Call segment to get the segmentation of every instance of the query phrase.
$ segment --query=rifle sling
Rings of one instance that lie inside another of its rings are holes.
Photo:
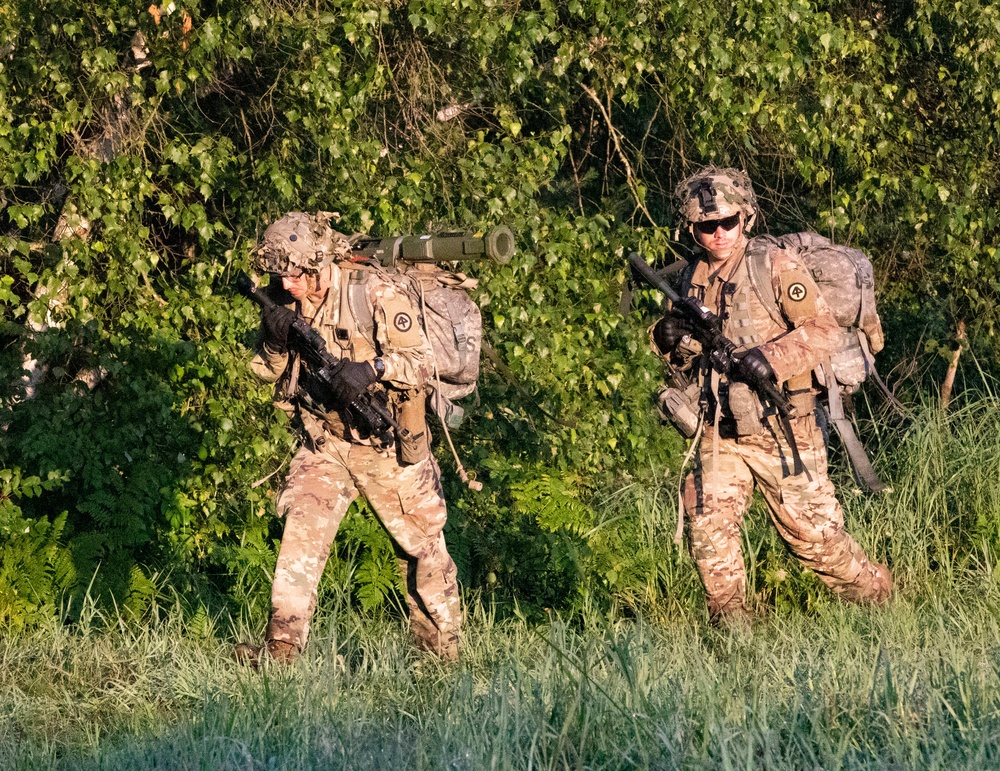
[[[824,371],[827,387],[829,404],[824,407],[828,420],[833,425],[848,456],[856,479],[871,491],[876,493],[885,491],[888,487],[878,476],[873,467],[861,442],[857,436],[852,423],[845,413],[839,386],[833,373],[832,366],[825,366]]]

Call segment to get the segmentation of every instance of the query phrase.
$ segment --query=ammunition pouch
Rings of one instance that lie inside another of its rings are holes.
[[[685,335],[678,343],[669,355],[669,360],[677,367],[681,369],[685,369],[696,359],[703,354],[703,348],[701,343],[696,339],[689,335]]]
[[[325,413],[323,421],[323,427],[333,436],[340,438],[346,439],[350,437],[350,432],[341,414],[337,411],[331,411]]]
[[[699,422],[701,387],[697,384],[691,384],[685,388],[667,387],[660,391],[658,397],[658,406],[661,419],[670,422],[686,439],[695,436]]]
[[[327,439],[325,431],[326,424],[324,420],[306,409],[301,409],[298,414],[298,419],[301,424],[302,433],[312,450],[315,452],[322,450],[326,443]]]
[[[411,465],[419,462],[428,457],[430,450],[426,419],[426,400],[422,392],[418,390],[395,392],[391,395],[396,409],[396,418],[399,428],[396,435],[399,462],[404,465]]]
[[[735,423],[735,431],[738,436],[756,436],[763,432],[761,401],[746,382],[729,382],[728,387],[728,407]]]

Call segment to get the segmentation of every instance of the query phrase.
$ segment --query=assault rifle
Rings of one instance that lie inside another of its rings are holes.
[[[342,360],[328,351],[321,335],[302,317],[297,315],[290,328],[288,342],[290,350],[297,352],[310,366],[311,373],[325,391],[329,391]],[[357,396],[345,409],[355,420],[358,427],[384,447],[391,443],[389,432],[393,428],[399,435],[402,431],[388,411],[388,398],[384,389],[368,389]],[[237,275],[235,285],[238,292],[267,312],[276,305],[269,297],[257,290],[251,278],[241,270]],[[326,407],[332,406],[332,398],[327,394],[322,400]]]
[[[711,364],[719,372],[748,385],[761,397],[773,404],[784,419],[794,417],[794,409],[785,396],[772,380],[760,377],[733,354],[737,346],[723,334],[721,323],[718,317],[694,298],[681,296],[660,276],[653,270],[637,252],[632,252],[629,257],[630,266],[648,285],[660,291],[670,299],[673,305],[673,310],[690,323],[693,329],[693,335],[708,353]]]

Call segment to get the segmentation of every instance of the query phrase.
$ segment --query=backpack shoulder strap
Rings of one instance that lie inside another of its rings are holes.
[[[856,479],[867,487],[871,492],[878,493],[888,489],[888,485],[881,480],[872,465],[862,444],[854,430],[852,423],[845,413],[842,396],[831,363],[824,365],[826,382],[828,383],[828,403],[824,408],[827,417],[835,429],[848,456]]]
[[[781,241],[771,236],[757,236],[748,243],[746,252],[747,266],[751,287],[775,322],[786,327],[788,323],[782,314],[774,290],[772,280],[772,266],[771,253],[773,249],[781,247]]]
[[[369,300],[364,271],[360,270],[352,270],[348,278],[348,301],[350,309],[359,330],[366,337],[371,338],[374,330],[374,316],[372,307]]]

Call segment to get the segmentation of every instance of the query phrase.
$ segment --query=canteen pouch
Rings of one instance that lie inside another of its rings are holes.
[[[661,390],[658,396],[658,406],[661,419],[668,421],[686,438],[692,438],[696,433],[700,419],[700,408],[699,404],[701,389],[697,384],[693,384],[684,389],[669,386]]]
[[[399,449],[398,456],[400,463],[404,465],[412,465],[425,459],[429,453],[426,418],[426,402],[419,391],[408,391],[398,395],[396,405],[397,421],[400,429],[397,433],[397,440]]]

